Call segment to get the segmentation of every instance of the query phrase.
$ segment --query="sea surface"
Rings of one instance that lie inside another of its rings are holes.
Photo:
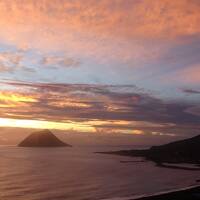
[[[144,159],[140,158],[132,158],[112,155],[97,154],[93,152],[100,151],[127,149],[131,148],[127,146],[117,146],[111,147],[101,146],[97,147],[87,146],[68,148],[23,148],[11,146],[0,146],[0,200],[111,200],[123,200],[140,195],[146,195],[195,185],[195,180],[200,178],[200,171],[191,171],[162,168],[156,167],[154,163],[150,162],[130,162],[124,163],[119,161],[140,161]]]

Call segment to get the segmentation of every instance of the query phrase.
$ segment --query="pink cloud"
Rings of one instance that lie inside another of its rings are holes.
[[[0,2],[0,25],[1,31],[0,35],[3,41],[14,44],[21,48],[29,46],[29,48],[36,48],[43,51],[56,50],[62,50],[79,56],[83,55],[95,58],[100,57],[99,61],[103,62],[103,60],[109,57],[110,60],[122,60],[126,61],[142,59],[156,59],[165,50],[160,46],[150,45],[151,51],[148,50],[148,45],[142,40],[162,39],[175,41],[178,37],[195,35],[200,33],[199,22],[200,18],[199,9],[200,5],[196,1],[182,0],[175,1],[167,0],[136,1],[128,0],[126,2],[123,0],[104,0],[100,1],[94,0],[57,1],[58,0],[51,1],[45,0],[36,4],[34,0],[27,1],[13,0],[8,0]]]

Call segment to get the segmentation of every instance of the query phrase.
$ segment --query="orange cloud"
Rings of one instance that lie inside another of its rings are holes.
[[[71,99],[64,99],[60,101],[52,102],[48,103],[48,105],[53,106],[60,108],[65,108],[69,107],[78,108],[90,108],[91,106],[92,105],[82,102],[75,101]]]
[[[200,34],[200,25],[199,27],[200,15],[199,11],[200,7],[198,2],[194,0],[179,0],[175,1],[167,0],[146,0],[142,1],[122,0],[104,0],[100,1],[94,0],[83,0],[66,1],[52,0],[54,1],[44,0],[37,3],[33,0],[26,1],[18,0],[6,0],[0,2],[0,29],[1,27],[0,37],[2,41],[17,45],[20,49],[35,48],[44,51],[49,51],[62,50],[79,56],[83,55],[86,56],[106,58],[109,54],[109,59],[120,59],[126,61],[131,59],[152,58],[158,58],[162,52],[161,47],[153,46],[150,52],[142,40],[155,39],[176,39],[183,36],[191,36]],[[104,59],[99,59],[102,63]]]
[[[193,104],[186,104],[182,102],[169,101],[165,102],[157,97],[153,97],[152,94],[138,92],[137,88],[128,86],[117,86],[103,85],[99,86],[95,85],[77,84],[53,84],[17,82],[7,82],[7,85],[14,90],[0,92],[0,104],[1,108],[0,119],[0,126],[35,128],[42,128],[57,129],[82,132],[113,133],[138,134],[148,134],[153,132],[162,133],[169,133],[169,130],[181,133],[189,130],[193,132],[199,131],[199,123],[197,107]],[[28,91],[33,91],[29,95]]]
[[[38,102],[37,98],[27,94],[22,94],[14,92],[4,91],[0,91],[0,108],[8,108],[8,109],[10,108],[29,107],[29,103],[31,103]]]
[[[50,129],[67,130],[82,132],[95,132],[95,131],[94,127],[80,123],[74,122],[66,122],[64,123],[60,122],[56,122],[41,120],[34,120],[16,119],[4,118],[0,118],[0,127],[14,127],[29,128],[33,128],[42,129],[46,128]]]
[[[25,95],[18,93],[15,94],[14,92],[6,92],[0,91],[0,100],[2,101],[17,102],[15,103],[20,102],[37,102],[37,98],[36,100],[35,98],[30,96],[31,95]]]
[[[72,31],[73,33],[83,31],[90,33],[94,31],[101,34],[107,33],[113,35],[117,32],[119,36],[127,36],[152,37],[175,36],[196,34],[200,32],[199,23],[200,16],[199,11],[200,6],[198,2],[193,0],[179,0],[175,1],[167,0],[151,0],[137,1],[127,0],[125,3],[124,0],[104,0],[100,1],[94,0],[88,0],[62,1],[55,0],[51,1],[45,0],[36,4],[34,0],[27,1],[15,0],[8,0],[0,2],[0,25],[7,29],[17,28],[15,32],[27,35],[33,31],[36,33],[42,31],[44,35],[48,34],[53,36],[58,29],[62,29],[67,36]],[[35,27],[41,28],[37,30]],[[53,32],[48,33],[49,30]]]

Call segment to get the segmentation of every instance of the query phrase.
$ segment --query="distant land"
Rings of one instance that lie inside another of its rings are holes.
[[[164,166],[163,162],[164,163],[173,163],[175,164],[179,163],[200,164],[200,135],[187,139],[181,140],[158,146],[152,146],[152,147],[148,149],[138,150],[123,150],[119,151],[103,152],[97,152],[99,153],[110,154],[114,154],[124,156],[139,157],[143,157],[147,159],[145,160],[150,160],[156,163],[158,164],[156,165]]]
[[[21,142],[17,145],[20,147],[71,147],[71,145],[65,143],[56,137],[51,131],[47,130],[41,130],[43,131],[34,132],[27,137]]]

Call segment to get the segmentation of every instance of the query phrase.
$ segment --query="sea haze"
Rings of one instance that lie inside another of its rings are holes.
[[[42,200],[46,199],[51,200],[64,200],[68,199],[79,200],[83,200],[122,199],[127,199],[136,196],[145,194],[146,195],[163,191],[171,190],[188,186],[195,184],[195,180],[199,178],[199,172],[161,168],[156,167],[154,163],[150,162],[134,162],[122,163],[119,161],[125,161],[142,160],[142,158],[133,158],[110,155],[96,154],[92,152],[135,148],[132,146],[101,146],[97,147],[91,146],[85,146],[69,148],[22,148],[11,146],[0,146],[0,153],[1,160],[0,165],[0,199],[7,200]]]

